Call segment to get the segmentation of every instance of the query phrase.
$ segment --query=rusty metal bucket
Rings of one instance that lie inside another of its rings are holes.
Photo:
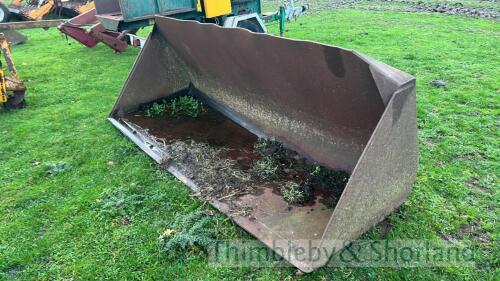
[[[141,52],[109,117],[115,126],[157,162],[162,163],[162,150],[151,138],[126,118],[127,114],[138,110],[140,106],[169,96],[189,88],[194,88],[205,95],[215,108],[235,122],[259,137],[274,137],[288,147],[325,166],[348,171],[350,178],[335,208],[330,210],[317,201],[311,206],[295,206],[291,210],[283,198],[270,190],[245,195],[231,201],[215,200],[209,202],[223,213],[231,215],[234,221],[271,248],[280,247],[282,256],[299,269],[308,272],[327,263],[330,255],[322,256],[318,259],[306,259],[295,257],[289,245],[322,248],[331,253],[344,247],[346,241],[353,241],[398,207],[410,193],[418,165],[415,79],[410,75],[354,51],[307,41],[291,40],[264,34],[257,34],[241,29],[226,29],[215,25],[157,17],[154,29]],[[174,163],[163,163],[169,171],[195,191],[198,186]],[[229,212],[233,204],[251,206],[251,216],[238,216]]]

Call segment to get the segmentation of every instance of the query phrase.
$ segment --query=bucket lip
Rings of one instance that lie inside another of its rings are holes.
[[[162,165],[162,158],[156,146],[154,145],[148,145],[149,140],[139,132],[128,122],[119,117],[107,117],[108,121],[117,129],[121,132],[159,165]],[[225,203],[215,199],[208,202],[212,206],[225,215],[231,218],[232,221],[245,230],[271,250],[272,249],[271,245],[262,238],[248,230],[238,217],[233,217],[224,211]],[[175,177],[189,188],[194,193],[199,191],[198,185],[182,173],[175,164],[171,163],[162,167],[172,174]],[[301,261],[295,259],[290,260],[285,253],[275,252],[280,256],[294,266],[307,273],[314,271],[318,267],[314,267],[314,263]],[[291,240],[284,237],[278,233],[272,232],[279,240],[295,242],[299,241],[302,239]],[[323,238],[319,238],[320,243]]]
[[[288,38],[268,33],[261,33],[255,32],[239,27],[230,27],[232,28],[223,27],[213,23],[204,23],[193,20],[177,19],[159,15],[156,15],[154,19],[155,20],[154,28],[159,20],[161,22],[162,21],[185,22],[193,25],[208,26],[215,28],[231,30],[242,30],[256,36],[270,37],[274,39],[290,41],[300,43],[304,43],[318,45],[325,47],[337,49],[352,53],[370,66],[379,70],[385,73],[387,78],[395,82],[400,88],[416,79],[415,77],[408,73],[395,68],[356,50],[335,45],[311,40],[305,39]],[[150,35],[155,31],[155,27],[150,34]]]

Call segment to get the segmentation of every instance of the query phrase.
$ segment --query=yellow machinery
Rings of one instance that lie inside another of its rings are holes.
[[[205,17],[208,18],[214,18],[218,16],[226,15],[231,14],[232,11],[231,2],[230,0],[220,1],[208,0],[210,1],[204,1]],[[198,0],[198,7],[201,7],[201,3],[200,0]]]
[[[33,21],[40,20],[54,8],[55,4],[55,0],[39,1],[34,0],[30,0],[26,1],[26,4],[23,4],[23,0],[14,0],[9,6],[9,11],[19,15],[27,20],[31,20]]]
[[[93,9],[95,9],[95,5],[94,2],[91,1],[84,5],[79,7],[78,9],[78,13],[81,14],[85,13]]]
[[[7,109],[13,109],[22,108],[26,106],[25,97],[26,88],[22,80],[20,80],[17,74],[17,71],[13,62],[10,51],[10,46],[2,32],[0,34],[0,48],[8,68],[9,76],[5,71],[0,60],[0,103]]]
[[[58,15],[63,14],[70,17],[73,17],[91,10],[95,8],[93,1],[84,1],[76,0],[78,1],[58,0],[14,0],[7,8],[1,7],[0,16],[0,22],[8,22],[11,13],[25,20],[32,21],[42,20],[46,15],[52,12]],[[5,7],[5,4],[1,5]]]

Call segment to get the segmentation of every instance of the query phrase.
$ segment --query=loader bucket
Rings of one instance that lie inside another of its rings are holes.
[[[274,138],[290,149],[311,161],[332,169],[343,170],[350,175],[336,206],[328,207],[317,193],[312,203],[304,205],[287,203],[277,190],[259,182],[248,183],[253,191],[236,196],[210,199],[210,203],[299,269],[307,273],[327,263],[333,250],[338,251],[382,220],[403,202],[410,192],[415,178],[418,164],[415,79],[407,74],[352,50],[306,41],[292,40],[235,28],[227,29],[214,25],[157,16],[155,26],[139,56],[109,117],[110,122],[150,156],[198,194],[203,187],[198,179],[206,173],[187,169],[185,163],[168,156],[180,150],[165,149],[177,139],[186,138],[195,143],[200,135],[209,135],[215,130],[213,145],[227,144],[227,151],[247,151],[252,149],[251,142],[258,138]],[[195,96],[229,120],[215,119],[202,125],[193,121],[176,128],[177,120],[138,117],[144,105],[184,94]],[[292,251],[298,247],[324,249],[329,254],[306,258]],[[223,182],[230,189],[232,181]],[[211,158],[207,152],[200,157]]]

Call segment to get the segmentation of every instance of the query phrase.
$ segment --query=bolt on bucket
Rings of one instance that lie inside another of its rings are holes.
[[[211,24],[156,17],[154,28],[141,52],[109,117],[110,122],[145,152],[199,195],[265,244],[302,271],[309,272],[327,263],[331,254],[310,258],[298,257],[293,249],[324,249],[328,254],[337,251],[382,220],[402,203],[410,192],[415,178],[418,164],[415,79],[409,75],[354,51],[307,41],[301,41],[254,33],[239,28],[227,29]],[[173,116],[186,108],[191,117]],[[310,195],[304,200],[292,200],[297,195]],[[318,174],[324,173],[326,181],[318,180]]]

